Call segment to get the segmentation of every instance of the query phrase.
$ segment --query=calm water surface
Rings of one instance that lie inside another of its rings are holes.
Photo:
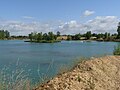
[[[88,57],[97,56],[108,55],[112,55],[113,50],[116,45],[120,43],[114,42],[94,42],[96,41],[90,42],[72,41],[63,41],[60,43],[33,43],[25,42],[21,40],[17,40],[3,41],[1,39],[0,44],[0,68],[3,68],[4,65],[10,66],[11,70],[15,68],[17,63],[19,63],[20,66],[26,70],[29,70],[30,77],[33,81],[39,79],[38,70],[40,71],[40,75],[43,75],[41,74],[45,73],[50,77],[52,77],[58,73],[58,69],[62,66],[61,65],[71,64],[72,61],[81,57]]]

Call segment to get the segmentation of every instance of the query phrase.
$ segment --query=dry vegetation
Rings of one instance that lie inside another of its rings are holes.
[[[27,72],[22,68],[18,68],[18,66],[15,66],[17,67],[13,69],[15,70],[11,70],[9,66],[3,66],[5,67],[1,69],[0,72],[0,90],[31,90],[32,86],[31,85],[31,80],[29,78],[29,73]]]

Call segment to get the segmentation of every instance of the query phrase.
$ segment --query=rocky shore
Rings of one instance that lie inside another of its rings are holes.
[[[91,60],[84,61],[80,63],[76,66],[70,71],[57,76],[51,80],[46,83],[43,84],[39,86],[32,90],[120,90],[120,56],[104,56],[106,57],[95,58],[91,58]]]

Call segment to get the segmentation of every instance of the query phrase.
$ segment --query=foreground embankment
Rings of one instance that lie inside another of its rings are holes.
[[[70,71],[57,76],[51,80],[46,83],[42,85],[33,90],[120,90],[120,56],[104,56],[106,57],[95,58],[91,58],[91,60],[84,61],[80,63],[76,66]]]

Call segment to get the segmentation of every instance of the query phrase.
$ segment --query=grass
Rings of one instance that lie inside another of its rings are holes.
[[[120,55],[120,44],[114,47],[114,49],[113,54],[116,55]]]
[[[11,71],[11,69],[12,65],[5,66],[1,69],[0,70],[0,90],[32,90],[33,88],[38,86],[42,83],[44,83],[48,81],[49,79],[50,81],[50,77],[48,76],[49,74],[50,69],[53,65],[54,60],[52,60],[48,66],[48,67],[45,72],[46,73],[40,73],[40,68],[38,65],[38,70],[37,70],[39,78],[38,77],[39,81],[35,83],[32,82],[32,79],[28,76],[30,76],[30,72],[29,70],[25,70],[25,67],[20,66],[21,64],[20,65],[18,61],[16,64],[14,69],[13,67]]]
[[[31,90],[31,86],[30,83],[31,85],[29,78],[28,79],[28,74],[23,70],[25,69],[18,69],[18,68],[14,70],[10,70],[10,68],[6,66],[3,66],[5,67],[1,69],[0,72],[0,90]]]

